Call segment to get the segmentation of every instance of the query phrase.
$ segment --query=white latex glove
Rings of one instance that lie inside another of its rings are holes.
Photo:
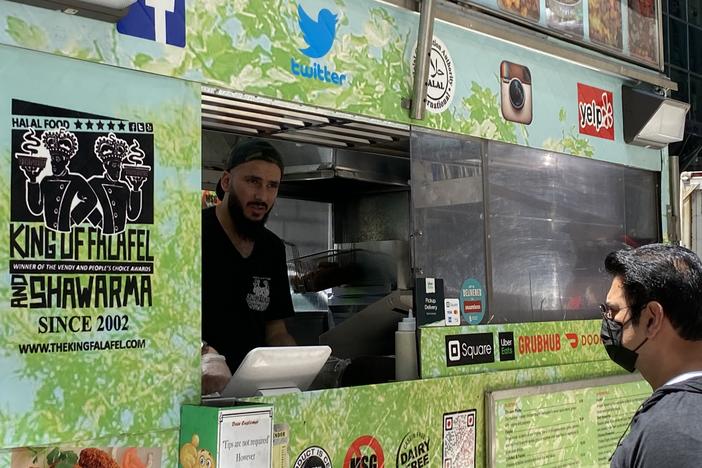
[[[217,392],[221,392],[232,377],[230,370],[226,363],[225,357],[215,352],[209,352],[201,355],[202,387],[201,394],[206,395]]]

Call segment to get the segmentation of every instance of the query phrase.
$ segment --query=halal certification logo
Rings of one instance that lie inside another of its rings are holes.
[[[437,37],[433,36],[432,45],[429,62],[429,67],[427,81],[427,98],[426,109],[433,113],[440,113],[446,110],[452,102],[455,89],[454,63],[446,45]],[[416,44],[415,47],[415,52],[412,59],[412,70],[415,70],[416,52]]]
[[[294,468],[332,468],[331,458],[325,450],[318,446],[312,446],[307,448],[300,453],[295,462]]]

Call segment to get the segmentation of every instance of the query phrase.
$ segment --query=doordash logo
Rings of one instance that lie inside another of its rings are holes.
[[[613,93],[605,90],[579,83],[577,84],[578,94],[579,126],[579,133],[606,139],[614,140],[614,124]]]
[[[575,349],[579,345],[583,347],[587,346],[598,345],[601,343],[601,337],[597,334],[587,334],[579,335],[575,333],[566,333],[565,335],[568,340],[571,347]]]
[[[338,17],[328,9],[324,8],[320,10],[315,21],[305,10],[302,5],[298,4],[298,23],[307,47],[300,49],[300,52],[311,59],[320,59],[329,53],[333,45],[337,31]],[[307,65],[291,56],[290,71],[296,76],[341,86],[347,81],[347,74],[337,72],[327,66],[314,61]]]

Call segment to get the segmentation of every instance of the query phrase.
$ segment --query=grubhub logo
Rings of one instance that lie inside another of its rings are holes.
[[[494,362],[495,358],[494,346],[492,333],[479,333],[475,334],[451,335],[445,336],[446,346],[447,366],[453,366],[477,364],[481,363]]]
[[[333,46],[336,35],[338,22],[338,16],[328,9],[324,8],[319,11],[316,21],[306,12],[302,5],[298,3],[298,22],[306,47],[300,49],[300,52],[311,59],[320,59],[328,54]],[[290,69],[293,75],[308,79],[312,79],[339,86],[343,85],[347,80],[347,74],[337,72],[325,65],[313,61],[308,65],[291,57]]]
[[[614,140],[614,122],[613,93],[605,90],[579,83],[577,84],[578,96],[579,126],[579,133],[607,139]]]
[[[533,354],[538,354],[548,352],[556,352],[561,350],[561,335],[558,333],[551,333],[547,334],[518,336],[518,347],[520,355]]]

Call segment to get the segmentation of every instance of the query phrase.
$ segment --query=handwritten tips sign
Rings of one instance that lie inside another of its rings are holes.
[[[269,468],[271,463],[273,420],[272,407],[248,407],[225,410],[220,412],[219,432],[218,436],[219,468]]]

